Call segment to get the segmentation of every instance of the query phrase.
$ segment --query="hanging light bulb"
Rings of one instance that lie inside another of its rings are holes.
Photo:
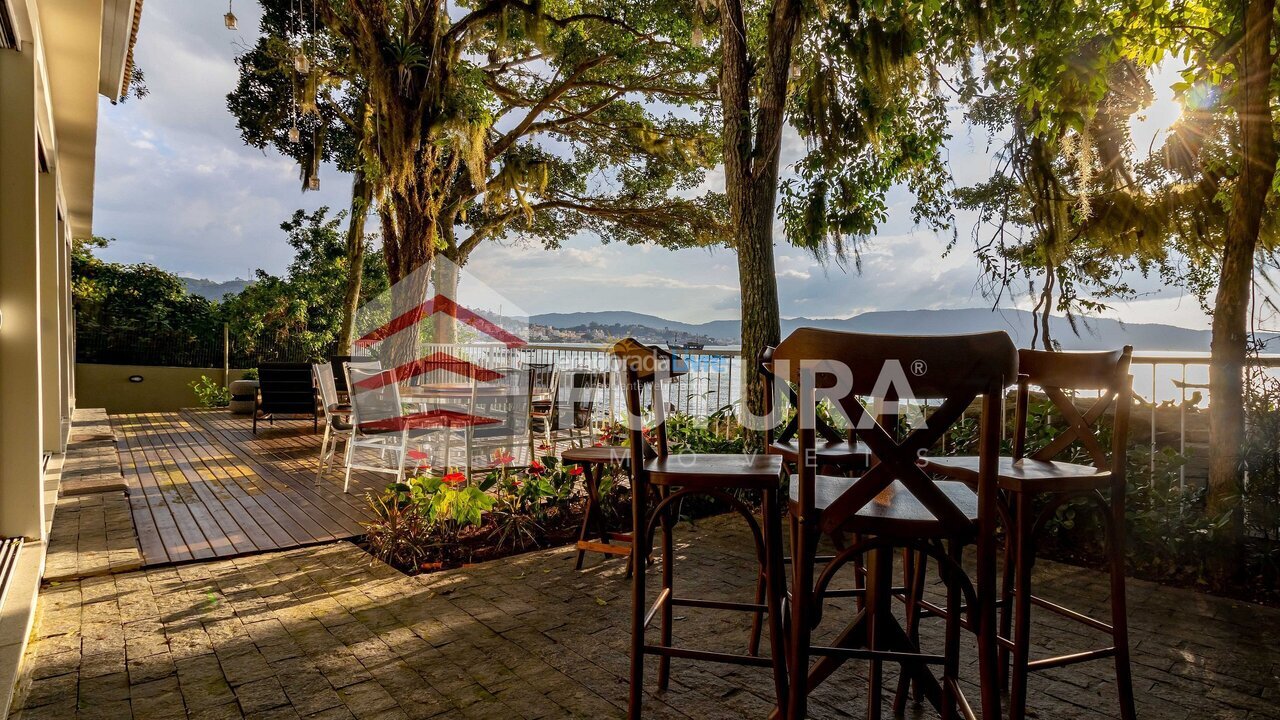
[[[226,28],[230,30],[235,30],[237,27],[237,18],[232,11],[231,0],[228,0],[228,11],[224,16],[224,23]]]
[[[300,131],[296,124],[293,124],[288,131],[288,138],[290,143],[297,144],[300,140]]]
[[[309,73],[310,67],[309,59],[306,54],[303,48],[296,48],[293,57],[293,63],[296,71],[300,74],[305,74]]]

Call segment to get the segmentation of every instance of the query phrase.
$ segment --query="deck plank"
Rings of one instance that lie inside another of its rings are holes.
[[[145,565],[153,566],[279,550],[357,537],[364,532],[362,523],[373,519],[364,495],[386,485],[386,477],[370,473],[353,473],[351,493],[341,493],[341,470],[316,485],[315,460],[319,451],[320,435],[311,433],[310,423],[282,421],[253,437],[249,420],[220,411],[192,411],[119,415],[112,417],[120,437],[118,449],[125,474],[136,482],[129,502]]]

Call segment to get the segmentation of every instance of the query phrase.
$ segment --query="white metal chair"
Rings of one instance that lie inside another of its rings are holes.
[[[387,377],[378,362],[352,362],[344,364],[352,410],[351,420],[352,430],[347,447],[344,492],[348,491],[351,472],[354,468],[395,475],[396,482],[400,482],[415,450],[410,443],[421,438],[424,430],[431,424],[428,419],[404,413],[398,386],[394,377]],[[385,462],[389,452],[395,461],[395,466],[362,464],[357,454],[358,449],[376,450]],[[425,459],[425,455],[413,459]]]
[[[540,434],[550,456],[555,454],[553,432],[556,408],[556,400],[559,372],[553,363],[530,363],[525,366],[527,388],[528,432],[528,447],[530,463],[538,458],[535,449],[535,434]]]
[[[352,429],[350,419],[351,407],[339,403],[337,387],[330,363],[313,364],[312,369],[316,384],[320,392],[326,425],[322,440],[316,478],[317,487],[330,467],[340,440],[349,442]]]

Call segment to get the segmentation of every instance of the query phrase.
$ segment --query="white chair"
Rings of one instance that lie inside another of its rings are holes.
[[[528,444],[529,459],[531,463],[538,458],[535,449],[535,435],[541,435],[549,455],[555,455],[555,444],[553,436],[553,429],[555,418],[559,372],[553,363],[530,363],[525,365],[527,374]]]
[[[326,426],[323,436],[315,484],[319,486],[323,477],[328,470],[336,453],[336,449],[340,440],[349,442],[351,434],[350,407],[339,403],[337,388],[331,364],[312,364],[313,375],[321,397]]]
[[[513,368],[493,368],[502,378],[482,382],[473,379],[467,417],[485,420],[463,422],[464,444],[464,469],[469,481],[475,468],[490,469],[495,466],[491,460],[494,452],[505,454],[514,452],[527,434],[528,410],[528,392],[525,387],[528,377],[524,370]],[[477,453],[482,459],[476,464]]]
[[[416,427],[412,417],[404,413],[397,381],[386,378],[379,362],[352,362],[344,364],[352,410],[351,421],[352,429],[347,448],[344,492],[348,491],[352,468],[396,475],[396,483],[401,481],[411,456],[416,451],[410,444],[422,437],[424,427]],[[362,464],[357,454],[358,449],[376,450],[384,462],[390,452],[395,462],[395,466]]]

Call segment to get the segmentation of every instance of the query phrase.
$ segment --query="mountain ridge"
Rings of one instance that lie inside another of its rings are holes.
[[[784,336],[799,327],[815,327],[836,330],[878,333],[933,335],[1004,330],[1020,347],[1030,346],[1037,317],[1029,311],[1009,309],[963,308],[959,309],[873,311],[844,318],[784,318],[781,323]],[[1050,334],[1065,350],[1092,350],[1116,348],[1128,344],[1140,351],[1208,352],[1211,335],[1209,329],[1199,330],[1158,323],[1127,323],[1109,318],[1076,318],[1082,332],[1077,336],[1067,318],[1055,315],[1050,318]],[[740,324],[739,320],[719,320],[702,323],[687,323],[631,311],[592,311],[536,314],[529,318],[530,324],[557,329],[621,325],[650,328],[657,337],[674,334],[702,336],[730,345],[738,343]],[[1264,340],[1275,340],[1276,334],[1262,335]]]

